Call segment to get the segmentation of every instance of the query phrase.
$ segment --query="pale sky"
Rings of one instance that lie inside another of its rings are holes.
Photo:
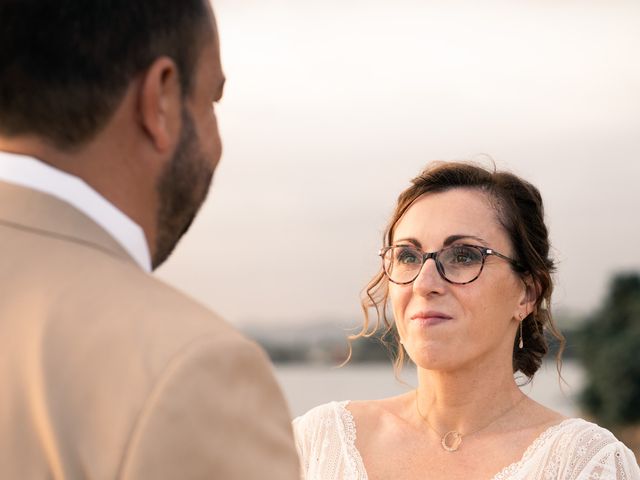
[[[236,325],[273,322],[311,322],[323,319],[359,322],[359,292],[378,268],[381,235],[397,196],[430,160],[470,159],[479,154],[489,154],[500,168],[507,168],[534,183],[543,195],[558,271],[554,306],[584,313],[599,305],[612,271],[640,269],[640,60],[640,1],[568,1],[282,0],[214,0],[220,30],[223,66],[228,79],[223,100],[217,109],[225,149],[210,195],[195,223],[170,260],[159,271],[159,276],[203,302]]]

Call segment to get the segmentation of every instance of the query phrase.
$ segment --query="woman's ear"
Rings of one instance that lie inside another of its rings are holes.
[[[521,298],[519,304],[520,309],[526,316],[533,312],[536,307],[537,301],[541,294],[541,287],[533,278],[529,273],[521,278],[524,286]]]

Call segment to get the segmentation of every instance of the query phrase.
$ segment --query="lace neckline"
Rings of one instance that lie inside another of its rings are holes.
[[[368,480],[368,476],[360,453],[355,444],[357,436],[355,421],[352,412],[346,408],[350,400],[340,402],[336,402],[337,406],[340,411],[343,427],[345,434],[345,440],[347,452],[350,457],[349,461],[352,463],[353,473],[359,472],[362,477],[362,480]]]
[[[527,448],[524,452],[520,460],[506,466],[489,480],[506,480],[515,473],[553,436],[560,430],[570,423],[582,420],[578,418],[568,418],[558,423],[551,426],[544,430]],[[347,452],[351,456],[350,461],[354,463],[354,468],[363,476],[363,480],[367,480],[368,476],[360,453],[355,445],[357,436],[357,432],[354,418],[350,410],[346,408],[351,401],[348,400],[340,402],[336,402],[344,428]]]
[[[547,441],[568,424],[582,419],[569,418],[547,428],[527,447],[520,460],[506,466],[489,480],[508,480],[509,477],[517,472]]]

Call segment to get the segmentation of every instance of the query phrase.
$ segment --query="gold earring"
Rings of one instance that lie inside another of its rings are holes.
[[[518,316],[520,316],[520,322],[519,329],[520,333],[519,344],[519,349],[523,349],[524,344],[523,341],[523,315],[522,313]]]

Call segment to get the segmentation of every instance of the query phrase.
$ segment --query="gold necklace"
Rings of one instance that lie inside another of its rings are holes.
[[[458,450],[463,440],[463,434],[455,430],[451,430],[443,435],[436,430],[431,424],[426,416],[420,411],[419,404],[418,390],[416,388],[416,409],[418,414],[426,423],[432,431],[441,437],[441,445],[443,449],[449,452],[454,452]],[[512,410],[523,401],[527,397],[524,394],[521,398],[499,415],[488,423],[477,429],[465,434],[465,436],[470,436],[483,430],[491,425]]]

